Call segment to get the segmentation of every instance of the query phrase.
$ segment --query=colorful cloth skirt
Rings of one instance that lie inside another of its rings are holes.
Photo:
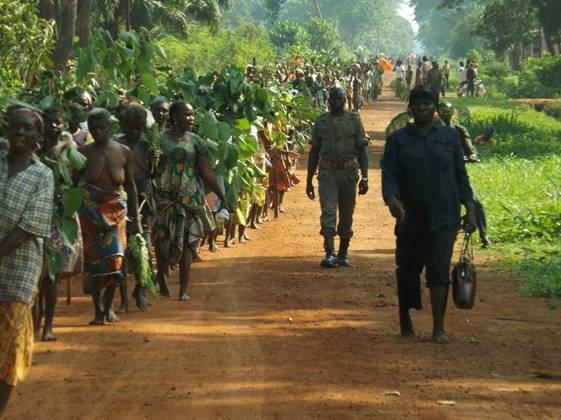
[[[83,203],[80,212],[80,221],[82,232],[84,251],[84,270],[90,276],[84,276],[85,282],[97,277],[103,277],[104,281],[110,278],[117,282],[122,276],[122,267],[127,243],[126,232],[126,216],[127,212],[126,195],[122,190],[111,192],[104,191],[90,184],[86,184],[81,187],[82,191]],[[84,292],[90,294],[94,292],[95,282],[89,282],[92,284],[84,284]],[[98,287],[104,287],[101,283]]]
[[[14,301],[12,302],[0,302],[0,380],[11,386],[15,386],[19,381],[23,381],[27,375],[32,362],[32,355],[34,338],[33,333],[32,308],[31,305],[20,302]]]

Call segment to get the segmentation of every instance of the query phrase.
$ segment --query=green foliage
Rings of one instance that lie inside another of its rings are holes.
[[[37,18],[36,2],[28,0],[22,1],[0,0],[0,95],[12,95],[30,83],[34,74],[46,68],[51,64],[50,53],[53,48],[54,32],[53,24]]]
[[[409,53],[415,49],[415,37],[410,23],[397,13],[400,4],[394,0],[360,0],[351,2],[338,0],[319,0],[323,19],[337,27],[340,34],[341,41],[350,51],[361,45],[366,46],[371,54],[376,53],[379,33],[379,45],[380,51]],[[231,9],[224,13],[224,21],[228,27],[238,23],[252,21],[259,24],[268,24],[267,8],[263,6],[265,0],[233,0]],[[318,15],[312,0],[294,0],[284,1],[274,0],[270,1],[266,0],[265,4],[272,3],[279,20],[297,21],[303,26],[311,19]]]
[[[270,29],[270,40],[280,53],[285,52],[294,47],[309,47],[310,43],[310,36],[299,22],[288,20],[280,20]]]
[[[548,296],[561,296],[561,245],[557,244],[561,232],[561,173],[559,169],[561,162],[561,123],[531,108],[500,100],[461,99],[454,102],[460,113],[460,123],[466,126],[473,136],[479,135],[485,128],[493,126],[496,130],[494,145],[478,147],[482,163],[468,166],[470,177],[486,208],[490,235],[498,244],[497,249],[504,260],[515,268],[524,280],[521,286],[523,292]]]
[[[241,26],[235,30],[231,29],[226,29],[213,33],[207,27],[201,26],[192,27],[187,38],[181,38],[171,35],[166,35],[158,40],[158,44],[168,52],[169,59],[168,64],[174,67],[181,67],[188,66],[200,71],[217,68],[227,65],[233,65],[243,68],[255,58],[258,64],[272,61],[275,56],[275,51],[263,26],[257,26],[249,23]]]
[[[316,17],[309,20],[305,25],[305,29],[309,37],[309,44],[311,49],[319,51],[325,51],[331,53],[329,54],[337,55],[341,47],[340,36],[338,29],[335,25],[323,19]]]
[[[561,104],[557,103],[558,104],[549,104],[544,107],[544,113],[549,116],[561,121]]]
[[[153,280],[153,274],[151,264],[150,256],[146,241],[142,235],[137,233],[137,234],[131,236],[128,241],[126,260],[126,271],[134,276],[135,279],[138,286],[148,289],[154,297],[158,297],[159,295]]]
[[[531,0],[490,0],[486,5],[479,23],[477,30],[489,43],[491,47],[497,54],[502,55],[508,51],[512,51],[521,44],[526,44],[536,39],[535,30],[539,27],[535,11],[531,5]]]
[[[556,56],[547,54],[540,58],[529,58],[519,76],[519,85],[513,93],[515,97],[534,98],[538,98],[561,97],[561,56]]]
[[[429,55],[442,56],[464,57],[464,53],[473,48],[480,47],[481,39],[474,34],[475,27],[471,26],[472,22],[468,17],[473,14],[481,12],[482,8],[478,0],[467,0],[460,6],[453,8],[440,8],[441,0],[413,0],[409,3],[415,7],[415,16],[419,26],[419,31],[418,38],[422,43]]]

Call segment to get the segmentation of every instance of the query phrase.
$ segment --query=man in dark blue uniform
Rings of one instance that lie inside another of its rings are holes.
[[[438,342],[448,342],[444,330],[444,318],[448,296],[450,263],[454,244],[461,220],[460,204],[464,204],[467,210],[465,221],[467,230],[473,231],[475,227],[473,196],[464,162],[462,145],[457,131],[445,125],[435,116],[437,104],[436,98],[432,92],[423,88],[415,88],[410,95],[409,106],[414,122],[388,136],[381,163],[382,171],[382,189],[383,197],[397,223],[395,229],[397,240],[396,254],[397,280],[401,334],[405,336],[415,336],[409,309],[421,309],[420,274],[425,267],[426,283],[430,290],[433,319],[433,339]]]

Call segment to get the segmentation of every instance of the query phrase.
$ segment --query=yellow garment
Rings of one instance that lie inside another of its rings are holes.
[[[239,204],[238,208],[234,211],[233,223],[244,226],[246,225],[246,221],[249,214],[250,206],[250,195],[246,192],[241,192],[239,198],[238,204]]]
[[[32,356],[34,337],[33,332],[32,309],[32,305],[27,304],[15,301],[10,302],[0,302],[0,380],[11,386],[15,386],[20,381],[24,380],[28,372],[32,362]]]

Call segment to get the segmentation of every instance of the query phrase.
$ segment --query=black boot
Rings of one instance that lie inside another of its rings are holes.
[[[348,267],[350,267],[350,264],[348,256],[348,250],[350,242],[350,239],[341,239],[340,242],[339,249],[337,257],[338,263],[339,266]]]
[[[338,262],[337,257],[334,251],[334,237],[325,237],[324,242],[324,247],[326,254],[325,258],[321,262],[321,266],[325,268],[334,268],[338,267]]]

